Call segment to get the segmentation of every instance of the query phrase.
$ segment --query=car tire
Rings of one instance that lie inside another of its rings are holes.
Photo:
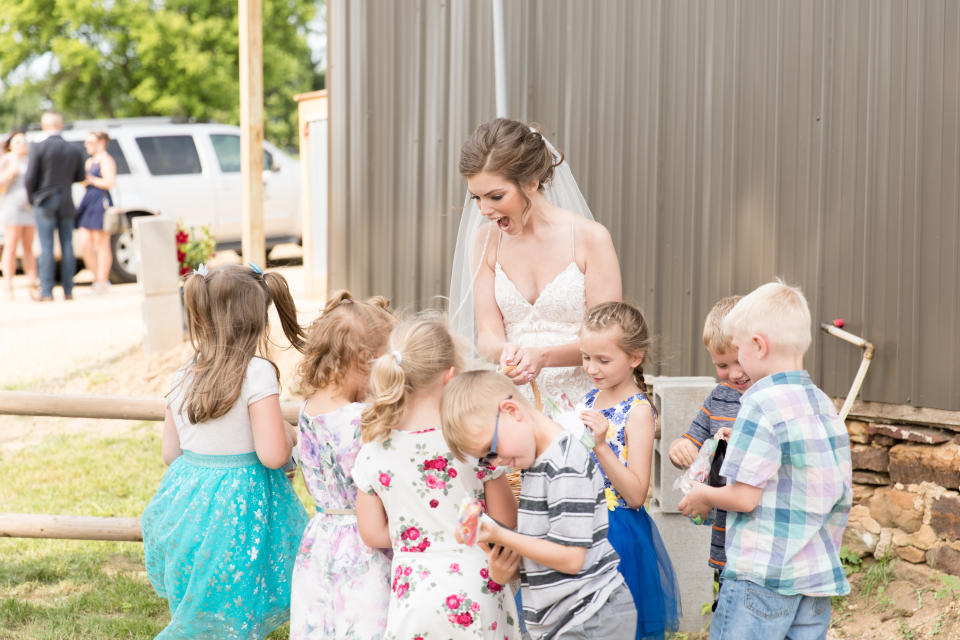
[[[113,257],[113,262],[110,273],[110,281],[115,284],[136,282],[139,262],[132,226],[119,233],[111,236],[111,249]]]

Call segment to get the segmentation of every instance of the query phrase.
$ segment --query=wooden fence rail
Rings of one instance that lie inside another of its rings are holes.
[[[162,421],[164,417],[164,402],[162,397],[138,397],[82,394],[57,394],[17,391],[0,391],[0,414],[38,416]],[[284,419],[295,424],[298,419],[300,403],[281,402],[281,408]]]
[[[55,417],[164,421],[165,407],[162,397],[137,397],[79,394],[56,394],[16,391],[0,391],[0,414]],[[0,537],[125,541],[142,541],[140,518],[101,517],[10,513],[0,515]],[[300,404],[296,403],[280,403],[284,420],[297,423]]]
[[[140,518],[75,516],[11,513],[13,514],[0,514],[0,537],[33,538],[48,538],[83,540],[134,541],[142,541]]]

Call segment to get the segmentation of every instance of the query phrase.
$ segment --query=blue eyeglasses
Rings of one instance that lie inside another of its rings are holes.
[[[499,405],[498,406],[493,436],[488,453],[480,458],[479,459],[479,463],[486,466],[493,466],[493,462],[498,458],[497,446],[498,438],[498,431],[499,419],[501,412]],[[506,398],[507,400],[512,399],[512,394]]]

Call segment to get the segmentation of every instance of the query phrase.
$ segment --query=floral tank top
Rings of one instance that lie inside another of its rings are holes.
[[[653,412],[654,410],[645,393],[639,392],[622,401],[616,406],[601,410],[600,413],[611,423],[606,436],[607,444],[625,466],[627,465],[627,446],[625,436],[625,427],[630,411],[635,407],[641,404]],[[605,486],[605,493],[608,509],[612,511],[616,508],[630,508],[622,497],[612,485],[601,465],[597,464],[603,477]],[[595,388],[588,392],[584,400],[585,409],[593,409],[599,390]],[[654,412],[654,418],[656,423],[656,413]]]

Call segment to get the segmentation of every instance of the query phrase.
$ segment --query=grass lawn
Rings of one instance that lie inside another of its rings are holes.
[[[145,575],[142,543],[0,538],[0,640],[52,640],[101,638],[148,639],[159,633],[169,620],[167,601],[157,596]],[[130,517],[139,516],[155,490],[165,469],[160,456],[160,437],[153,423],[140,423],[117,437],[101,437],[95,434],[50,436],[37,445],[0,458],[0,512]],[[299,496],[311,505],[299,474],[295,484]],[[288,638],[286,624],[268,637],[272,639]]]

